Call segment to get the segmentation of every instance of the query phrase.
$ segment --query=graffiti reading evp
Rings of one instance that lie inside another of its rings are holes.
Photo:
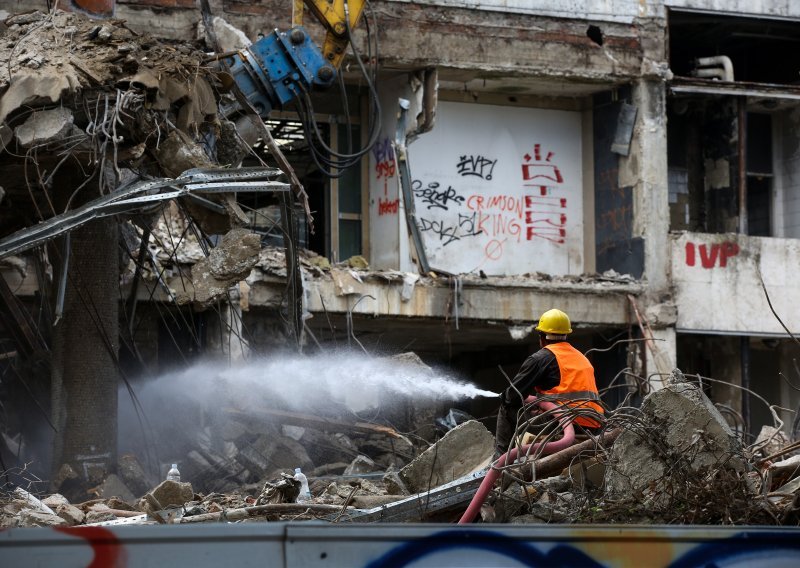
[[[457,173],[462,176],[474,176],[479,177],[488,181],[492,180],[492,176],[494,168],[497,163],[497,159],[492,160],[481,155],[461,155],[457,165]]]

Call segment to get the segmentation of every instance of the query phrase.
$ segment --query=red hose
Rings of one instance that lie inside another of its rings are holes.
[[[542,443],[538,442],[533,444],[525,445],[520,448],[515,447],[492,463],[490,468],[467,509],[457,524],[470,524],[475,518],[501,472],[498,468],[515,462],[520,452],[524,455],[530,453],[537,452]],[[575,432],[571,420],[562,419],[560,423],[564,433],[563,437],[557,441],[545,443],[540,455],[547,455],[561,450],[573,444],[575,440]],[[530,395],[525,401],[526,404],[534,403],[544,410],[548,411],[559,408],[556,404],[546,401],[540,401]],[[554,413],[554,417],[560,418],[562,413]]]

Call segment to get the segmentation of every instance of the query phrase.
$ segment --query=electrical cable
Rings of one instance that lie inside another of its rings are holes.
[[[347,1],[345,0],[345,20],[351,49],[370,92],[371,111],[368,123],[368,140],[362,149],[356,152],[350,152],[352,126],[349,116],[349,109],[344,110],[347,117],[348,145],[348,153],[336,151],[327,144],[314,117],[314,110],[310,95],[302,84],[298,85],[299,91],[295,91],[296,96],[295,103],[305,137],[309,144],[310,153],[315,164],[326,176],[334,178],[342,177],[345,170],[359,162],[361,158],[373,148],[380,134],[381,128],[381,107],[375,84],[377,77],[378,44],[377,33],[375,35],[375,59],[372,61],[372,29],[366,17],[368,54],[373,72],[367,71],[360,54],[353,41]],[[346,93],[343,104],[347,105]],[[374,9],[371,14],[375,21]],[[333,173],[332,169],[339,170]]]

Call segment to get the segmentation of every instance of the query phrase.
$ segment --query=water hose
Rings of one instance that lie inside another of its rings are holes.
[[[458,524],[469,524],[474,520],[490,492],[495,482],[499,477],[502,471],[498,468],[514,463],[520,454],[525,455],[534,452],[541,451],[541,455],[551,454],[566,448],[573,444],[575,440],[575,433],[572,420],[566,417],[562,418],[562,413],[555,412],[554,417],[560,421],[560,425],[564,433],[563,437],[556,441],[545,443],[540,442],[513,448],[493,462],[480,486]],[[526,404],[535,404],[545,411],[555,410],[560,407],[552,402],[539,400],[530,395],[525,401]]]

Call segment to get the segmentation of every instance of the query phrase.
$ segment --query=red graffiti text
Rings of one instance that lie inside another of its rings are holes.
[[[704,269],[711,269],[718,265],[720,267],[726,267],[729,258],[736,256],[740,251],[738,244],[734,242],[717,243],[709,245],[705,244],[695,245],[695,243],[687,242],[685,248],[685,259],[686,265],[691,267],[696,265],[696,256],[699,256],[701,265]]]

